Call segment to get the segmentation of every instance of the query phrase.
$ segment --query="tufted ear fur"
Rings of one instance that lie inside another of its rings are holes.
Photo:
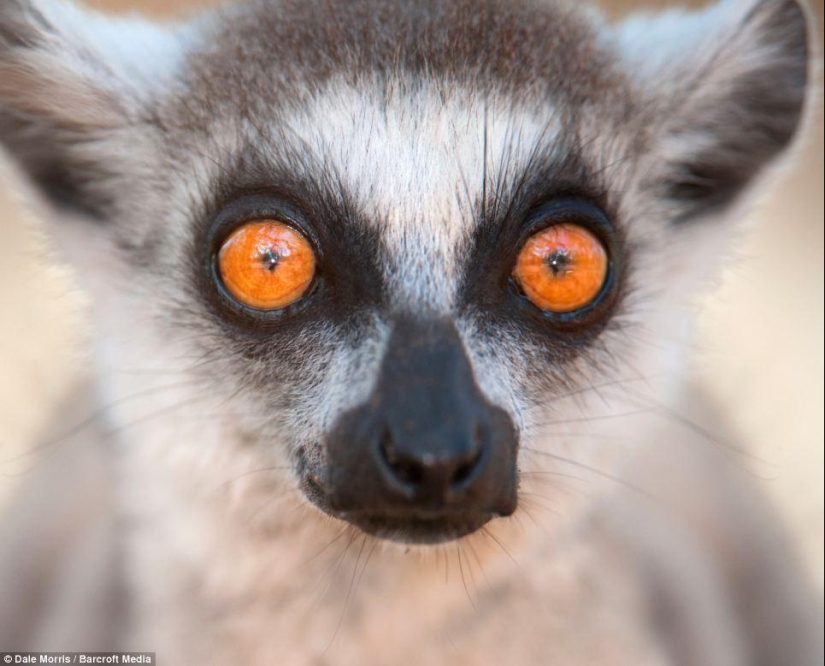
[[[105,182],[115,173],[118,156],[106,152],[106,139],[112,134],[145,121],[151,99],[171,83],[183,53],[182,33],[135,18],[111,19],[62,0],[4,0],[0,5],[0,143],[45,197],[56,205],[98,217],[106,196]]]
[[[618,27],[621,49],[639,83],[652,98],[651,132],[653,149],[649,183],[673,205],[671,219],[678,222],[712,214],[728,207],[746,187],[789,145],[801,120],[808,81],[809,59],[805,12],[796,0],[726,0],[698,12],[669,11],[653,16],[634,16]]]

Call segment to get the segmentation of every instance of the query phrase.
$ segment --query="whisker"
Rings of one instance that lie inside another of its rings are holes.
[[[484,568],[483,564],[471,540],[467,540],[467,545],[470,550],[471,554],[474,558],[489,591],[492,592],[493,588]],[[477,589],[476,591],[477,596],[480,596]]]
[[[11,463],[31,456],[43,450],[59,444],[79,434],[86,428],[92,425],[98,420],[106,416],[111,409],[121,406],[131,401],[154,394],[160,391],[176,389],[191,385],[191,382],[187,381],[159,387],[153,387],[138,391],[130,395],[114,401],[98,409],[90,415],[61,435],[29,448],[25,451],[4,460],[0,460],[0,465]]]
[[[650,493],[620,477],[582,462],[571,459],[551,452],[534,450],[536,454],[545,456],[566,464],[570,464],[593,473],[601,477],[614,482],[625,488],[633,491],[649,499],[654,499]],[[552,475],[556,472],[543,470],[530,472],[536,475]]]
[[[476,608],[475,604],[470,594],[469,588],[468,588],[464,572],[464,568],[462,562],[460,542],[456,541],[456,549],[459,569],[462,582],[466,595],[473,609],[477,609]]]
[[[264,510],[272,507],[272,505],[289,496],[292,494],[293,490],[290,488],[273,496],[268,497],[252,514],[247,521],[247,525],[252,525],[255,521],[255,520]]]
[[[748,458],[763,464],[769,465],[770,463],[747,450],[731,443],[720,439],[716,434],[682,413],[650,396],[641,395],[637,392],[633,392],[637,398],[648,401],[659,414],[669,418],[674,422],[684,427],[722,449],[735,454],[740,457]]]
[[[355,530],[353,529],[349,540],[336,561],[330,567],[323,577],[319,577],[317,585],[329,576],[329,582],[321,595],[315,599],[308,610],[308,612],[312,612],[317,605],[325,598],[335,581],[335,579],[345,557],[355,539],[357,534]]]
[[[242,479],[257,474],[272,471],[280,471],[293,469],[290,466],[287,465],[283,466],[270,466],[247,471],[223,482],[210,491],[210,495],[216,493],[225,487]]]
[[[544,529],[538,522],[532,514],[523,503],[519,507],[522,512],[524,512],[534,525],[535,527],[543,532],[545,531]],[[556,512],[552,512],[554,513],[559,514]]]
[[[596,422],[620,418],[627,418],[651,413],[652,408],[644,409],[639,409],[632,411],[608,414],[604,414],[588,417],[578,417],[566,419],[561,419],[531,424],[536,428],[546,428],[551,426],[568,425],[572,424]]]
[[[524,571],[522,567],[514,557],[498,538],[485,526],[483,526],[481,531],[495,542],[498,546],[515,565],[519,569],[522,574],[524,574]]]
[[[298,568],[300,569],[306,566],[319,557],[329,548],[341,538],[350,529],[349,526],[345,526],[337,535],[318,551],[313,555],[303,562]]]
[[[199,402],[209,397],[208,395],[195,395],[171,405],[165,406],[138,418],[131,422],[107,429],[104,435],[104,441],[108,441],[136,426],[143,425],[159,417]],[[52,443],[50,449],[29,467],[21,471],[13,473],[4,472],[2,476],[9,478],[17,478],[30,473],[37,467],[53,457],[59,450],[56,445],[63,445],[72,438],[68,437]],[[16,458],[26,457],[29,453],[24,453]],[[15,459],[9,459],[5,464]],[[44,447],[40,446],[38,452]]]
[[[368,554],[363,567],[356,583],[356,595],[358,589],[360,585],[360,582],[363,577],[367,567],[369,564],[373,554],[377,548],[379,541],[378,539],[373,539],[373,544]]]
[[[368,536],[364,534],[355,562],[349,584],[343,607],[333,634],[325,649],[321,652],[321,657],[323,657],[335,641],[343,621],[349,603],[365,544]]]
[[[530,502],[545,510],[550,512],[559,517],[562,515],[554,508],[546,504],[544,501],[548,499],[543,495],[537,493],[521,491],[519,495],[523,498],[531,498]],[[523,504],[521,508],[524,508]]]

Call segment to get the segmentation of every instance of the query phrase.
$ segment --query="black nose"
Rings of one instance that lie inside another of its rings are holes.
[[[444,503],[470,486],[481,473],[484,467],[483,452],[488,429],[482,422],[475,425],[468,423],[465,433],[445,433],[441,451],[433,451],[433,447],[416,447],[417,439],[408,437],[406,433],[394,434],[390,425],[386,426],[377,449],[377,463],[389,483],[393,483],[410,498],[424,504],[435,504]]]
[[[366,403],[342,416],[327,441],[322,487],[309,496],[325,509],[371,532],[411,541],[435,541],[473,531],[493,517],[512,514],[516,505],[516,431],[506,411],[491,404],[479,389],[458,331],[450,321],[420,322],[406,320],[396,325],[387,347],[374,392]]]

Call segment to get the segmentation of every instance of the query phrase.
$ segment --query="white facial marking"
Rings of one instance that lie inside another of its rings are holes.
[[[520,108],[503,98],[432,82],[413,90],[388,87],[386,93],[378,86],[357,90],[343,83],[330,85],[307,106],[294,111],[288,121],[291,131],[316,154],[319,163],[331,170],[379,230],[392,258],[386,272],[393,300],[421,312],[448,313],[453,306],[460,276],[460,256],[476,224],[487,173],[488,201],[492,184],[499,188],[524,170],[535,146],[551,142],[559,130],[552,108],[539,112]]]

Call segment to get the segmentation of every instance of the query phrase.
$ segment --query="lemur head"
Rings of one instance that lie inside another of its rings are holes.
[[[794,0],[731,0],[697,12],[639,16],[614,26],[572,5],[546,1],[259,1],[218,11],[177,27],[98,15],[58,0],[4,0],[0,13],[0,140],[47,205],[53,231],[98,300],[103,371],[114,394],[130,393],[136,368],[166,368],[191,399],[207,401],[186,456],[287,465],[296,492],[322,511],[378,536],[409,542],[437,542],[466,535],[517,509],[531,453],[561,462],[568,455],[622,457],[621,422],[613,422],[601,449],[547,426],[614,416],[611,386],[630,404],[628,386],[637,379],[663,392],[673,389],[691,297],[722,262],[732,204],[792,140],[801,116],[807,77],[806,21]]]

